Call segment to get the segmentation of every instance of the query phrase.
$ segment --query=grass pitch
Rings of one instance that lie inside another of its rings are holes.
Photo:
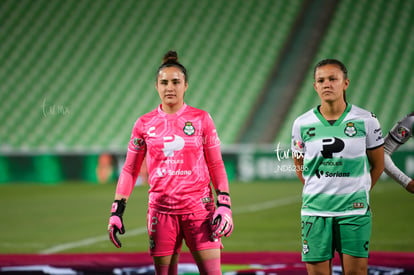
[[[47,185],[24,183],[4,184],[0,186],[0,206],[3,211],[0,233],[0,254],[25,253],[91,253],[114,252],[147,252],[148,242],[146,230],[147,186],[139,186],[135,188],[128,203],[124,218],[127,233],[120,237],[124,247],[117,249],[109,242],[106,231],[110,209],[114,196],[115,184],[100,185],[81,182],[67,182],[57,185]],[[231,183],[231,191],[235,228],[231,237],[223,240],[226,251],[300,251],[300,208],[301,184],[297,181],[281,181],[264,183]],[[371,193],[371,204],[373,211],[373,229],[371,241],[371,251],[414,251],[414,239],[411,234],[414,223],[411,214],[414,204],[414,196],[392,181],[379,181]]]

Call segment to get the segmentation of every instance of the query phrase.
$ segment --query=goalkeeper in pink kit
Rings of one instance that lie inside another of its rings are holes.
[[[149,250],[154,262],[156,274],[177,274],[177,267],[183,239],[189,248],[201,274],[221,274],[220,259],[222,246],[221,237],[230,235],[233,230],[231,204],[227,176],[222,158],[219,139],[213,121],[207,112],[184,104],[184,94],[188,88],[187,70],[178,60],[177,52],[170,51],[163,57],[163,62],[157,71],[155,87],[161,99],[161,104],[154,110],[140,117],[134,125],[129,144],[125,163],[119,178],[108,227],[110,239],[116,247],[122,247],[116,233],[124,234],[125,230],[122,218],[129,197],[132,191],[142,163],[145,157],[148,170],[149,197],[147,221],[150,245]],[[217,208],[214,203],[214,196],[210,181],[212,181],[217,198]]]

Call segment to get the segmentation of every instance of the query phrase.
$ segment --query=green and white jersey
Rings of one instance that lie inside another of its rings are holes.
[[[343,114],[332,125],[322,116],[317,107],[298,117],[293,124],[292,135],[292,149],[294,157],[304,156],[303,175],[305,182],[303,189],[301,214],[312,216],[327,216],[362,215],[367,211],[369,202],[369,192],[371,185],[370,169],[368,159],[366,155],[366,150],[382,146],[384,142],[380,125],[375,115],[354,105],[348,104]]]

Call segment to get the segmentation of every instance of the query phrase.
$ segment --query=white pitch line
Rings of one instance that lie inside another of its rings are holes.
[[[283,206],[291,204],[299,201],[300,200],[300,196],[295,195],[295,196],[288,197],[280,199],[268,201],[246,206],[242,206],[237,208],[233,210],[233,213],[238,214],[249,213],[254,212],[258,212],[260,211],[269,209]]]
[[[292,196],[285,198],[263,202],[246,206],[242,206],[234,209],[233,213],[238,214],[257,212],[269,209],[283,206],[291,204],[299,201],[300,196]],[[89,238],[74,242],[67,243],[54,246],[43,250],[38,253],[42,254],[50,254],[55,253],[74,248],[91,245],[100,242],[110,240],[107,234],[101,236]],[[143,234],[148,232],[146,227],[140,227],[126,232],[124,236],[134,236]]]
[[[50,254],[55,253],[74,248],[79,247],[85,246],[104,241],[109,241],[109,237],[106,233],[106,235],[103,235],[96,237],[89,238],[82,240],[59,245],[43,250],[38,253],[42,254]],[[128,236],[133,236],[142,234],[147,232],[147,228],[145,227],[141,227],[126,232],[125,235]]]

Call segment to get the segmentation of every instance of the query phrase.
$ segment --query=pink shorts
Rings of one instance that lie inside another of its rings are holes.
[[[214,211],[214,204],[210,209],[192,214],[166,214],[157,212],[151,209],[148,210],[147,219],[149,238],[150,243],[149,250],[151,256],[165,256],[175,254],[180,254],[183,240],[184,239],[187,246],[191,252],[217,248],[222,249],[223,247],[220,239],[213,241],[211,237],[212,233],[210,224]]]

